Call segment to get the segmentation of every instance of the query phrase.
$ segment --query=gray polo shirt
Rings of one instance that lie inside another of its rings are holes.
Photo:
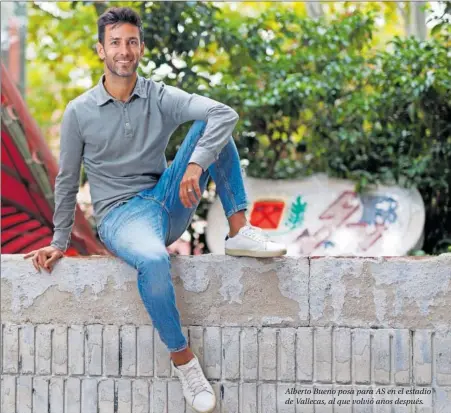
[[[64,113],[61,128],[59,171],[55,184],[54,236],[51,245],[65,251],[68,247],[74,219],[77,195],[79,188],[81,162],[83,162],[89,183],[95,218],[98,225],[109,210],[122,201],[129,199],[144,189],[153,187],[167,166],[165,152],[170,137],[179,125],[189,121],[202,120],[207,122],[203,136],[200,138],[190,161],[198,164],[205,170],[214,162],[232,134],[238,120],[238,114],[229,107],[211,99],[194,94],[139,76],[133,92],[127,102],[122,102],[109,95],[103,84],[104,74],[98,84],[69,103]]]

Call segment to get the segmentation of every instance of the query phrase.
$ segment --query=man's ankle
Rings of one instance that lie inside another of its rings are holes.
[[[175,352],[171,352],[171,359],[175,366],[186,364],[194,358],[194,354],[191,349],[188,346],[187,348],[181,351]]]
[[[239,211],[228,218],[229,228],[229,237],[234,237],[239,231],[242,228],[248,224],[244,211]]]

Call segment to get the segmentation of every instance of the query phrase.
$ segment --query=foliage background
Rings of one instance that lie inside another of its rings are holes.
[[[451,240],[451,123],[451,51],[451,32],[446,13],[438,20],[427,41],[403,37],[396,3],[329,3],[325,16],[320,19],[309,19],[304,3],[245,3],[235,7],[228,4],[186,2],[66,2],[50,8],[38,3],[29,3],[27,101],[34,115],[51,144],[58,142],[59,122],[67,102],[96,83],[104,69],[95,52],[97,37],[96,19],[109,5],[134,7],[144,20],[146,51],[139,73],[193,92],[204,94],[231,106],[241,114],[235,137],[248,175],[277,179],[302,177],[318,171],[355,181],[357,190],[362,191],[377,183],[417,186],[423,196],[427,214],[424,250],[427,254],[450,250]],[[168,160],[172,159],[189,125],[185,125],[176,132],[167,150]],[[214,193],[214,186],[198,210],[195,220],[203,218]],[[194,244],[204,241],[203,235],[192,230]]]

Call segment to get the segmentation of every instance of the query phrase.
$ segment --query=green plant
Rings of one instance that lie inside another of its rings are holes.
[[[279,10],[270,10],[240,30],[249,37],[234,36],[234,46],[228,51],[232,56],[237,55],[241,64],[233,64],[224,76],[224,86],[213,95],[237,108],[241,115],[239,144],[242,156],[249,160],[248,175],[277,179],[299,177],[318,172],[355,181],[357,190],[363,191],[374,184],[397,184],[403,186],[417,186],[426,205],[425,252],[438,253],[448,250],[451,224],[451,123],[451,70],[448,38],[439,36],[424,42],[411,38],[402,39],[398,37],[388,44],[386,50],[373,52],[370,47],[374,23],[373,15],[356,12],[328,22],[298,19],[288,11],[281,15]],[[276,26],[268,30],[268,22],[275,22]]]

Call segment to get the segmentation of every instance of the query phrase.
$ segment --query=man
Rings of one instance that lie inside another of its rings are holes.
[[[238,120],[238,114],[228,106],[207,98],[143,78],[137,74],[137,68],[144,51],[143,33],[139,15],[129,8],[111,8],[98,19],[98,55],[104,62],[104,74],[97,85],[69,103],[64,114],[61,129],[60,167],[55,186],[54,238],[50,246],[27,254],[25,258],[31,257],[35,268],[50,271],[69,245],[79,184],[80,169],[82,159],[90,185],[99,236],[107,248],[138,271],[138,290],[155,327],[170,352],[171,362],[182,384],[184,395],[189,405],[200,413],[213,411],[216,402],[214,393],[182,332],[170,271],[170,260],[166,247],[179,238],[189,224],[210,176],[214,179],[230,228],[225,244],[226,254],[238,256],[271,257],[285,255],[285,246],[269,241],[260,230],[249,225],[245,216],[247,204],[237,149],[231,135]],[[164,152],[170,137],[179,125],[196,119],[170,167],[167,167]]]

